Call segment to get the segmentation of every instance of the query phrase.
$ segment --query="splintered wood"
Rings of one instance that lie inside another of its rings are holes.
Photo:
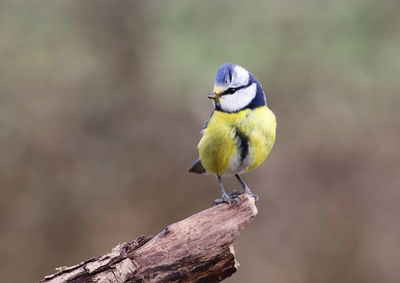
[[[241,202],[238,206],[235,202],[229,208],[227,204],[221,204],[202,211],[167,227],[160,233],[154,237],[141,237],[135,241],[118,245],[110,253],[97,258],[93,258],[71,267],[62,268],[59,272],[45,277],[40,283],[77,282],[81,283],[126,282],[219,282],[236,272],[238,265],[234,253],[232,243],[239,235],[239,231],[245,228],[257,213],[257,209],[251,196],[240,195]]]

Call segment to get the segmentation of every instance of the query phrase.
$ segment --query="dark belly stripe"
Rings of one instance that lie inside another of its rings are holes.
[[[248,139],[246,135],[237,128],[235,128],[235,135],[238,139],[239,143],[238,145],[240,150],[240,162],[242,163],[247,156],[249,151]]]

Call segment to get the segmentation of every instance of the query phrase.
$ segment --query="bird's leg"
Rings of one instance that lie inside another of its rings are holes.
[[[249,188],[238,174],[235,174],[235,176],[239,182],[242,187],[243,190],[241,191],[235,191],[231,193],[230,194],[231,198],[232,196],[236,196],[242,194],[248,194],[252,196],[253,196],[256,201],[260,199],[259,198],[256,194],[252,193],[250,189]]]
[[[213,204],[217,205],[221,203],[228,203],[229,207],[232,203],[232,202],[237,201],[240,199],[235,196],[229,196],[225,191],[221,176],[217,175],[217,181],[220,188],[221,194],[221,199],[217,199],[213,201]]]

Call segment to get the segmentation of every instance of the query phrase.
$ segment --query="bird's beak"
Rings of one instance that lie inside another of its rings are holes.
[[[217,100],[219,99],[219,96],[213,92],[210,92],[208,95],[209,100],[210,99]]]
[[[223,88],[222,88],[218,86],[214,86],[213,91],[209,93],[208,98],[210,99],[217,100],[221,97],[220,96],[223,92]]]

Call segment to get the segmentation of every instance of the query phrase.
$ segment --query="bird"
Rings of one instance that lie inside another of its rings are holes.
[[[189,168],[189,172],[200,174],[215,174],[222,198],[214,200],[214,204],[226,203],[230,206],[235,201],[241,201],[238,197],[241,193],[253,196],[257,201],[259,197],[251,191],[240,175],[258,167],[263,163],[270,153],[275,142],[277,121],[274,113],[268,108],[266,96],[262,86],[253,74],[237,64],[231,63],[224,63],[219,68],[216,74],[212,92],[208,93],[208,98],[212,100],[214,109],[210,117],[203,127],[202,136],[198,144],[199,158],[194,161]],[[234,191],[228,195],[225,190],[222,180],[224,176],[235,176],[242,188],[242,191]]]

